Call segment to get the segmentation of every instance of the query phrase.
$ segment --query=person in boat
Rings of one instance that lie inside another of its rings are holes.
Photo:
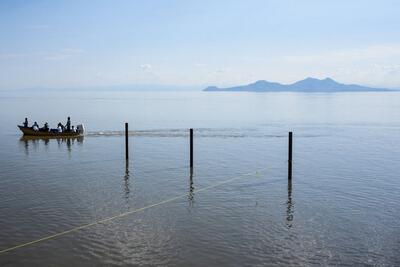
[[[66,126],[66,131],[70,132],[71,130],[71,125],[70,116],[69,118],[68,116],[66,125],[65,128]]]
[[[58,132],[63,132],[64,131],[64,127],[60,121],[57,126]]]
[[[39,126],[36,121],[35,121],[32,127],[33,130],[35,131],[39,131]]]
[[[45,122],[44,127],[40,130],[47,132],[50,130],[47,122]]]
[[[26,129],[28,126],[28,120],[26,117],[25,120],[23,124],[23,125]]]

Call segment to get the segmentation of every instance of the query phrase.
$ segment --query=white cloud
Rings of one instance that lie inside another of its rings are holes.
[[[222,68],[218,69],[214,72],[217,74],[222,74],[226,73],[230,71],[230,68]]]
[[[396,73],[400,73],[400,64],[383,65],[381,64],[375,64],[374,67],[375,69],[384,71]]]
[[[66,49],[62,49],[61,52],[69,54],[79,54],[84,52],[84,50],[83,49],[69,48],[64,48]]]
[[[374,60],[379,60],[391,58],[400,56],[400,44],[393,44],[391,45],[377,45],[356,49],[325,51],[326,52],[299,55],[295,55],[285,56],[284,59],[290,62],[297,63],[329,62],[342,62],[351,61]]]
[[[383,44],[366,46],[355,49],[329,50],[331,51],[314,52],[307,54],[296,54],[287,56],[283,56],[283,65],[287,65],[292,71],[292,73],[297,73],[297,79],[303,76],[331,77],[340,81],[348,83],[355,83],[373,86],[384,87],[400,87],[400,44],[393,44]]]
[[[82,53],[85,52],[81,49],[70,48],[66,48],[56,52],[47,54],[44,59],[50,61],[58,61],[65,60]]]
[[[3,60],[9,59],[13,59],[20,58],[25,56],[25,54],[19,53],[0,53],[0,60],[5,59]]]
[[[142,64],[139,66],[142,71],[148,71],[152,69],[152,65],[150,64]]]
[[[55,53],[57,54],[52,54],[45,57],[44,59],[48,61],[59,61],[67,59],[71,57],[71,55],[59,53]]]

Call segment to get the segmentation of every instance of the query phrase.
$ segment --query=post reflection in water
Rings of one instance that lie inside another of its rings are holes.
[[[189,183],[189,191],[188,196],[189,206],[192,207],[194,203],[194,194],[193,177],[193,168],[190,168]]]
[[[292,201],[292,181],[290,180],[288,180],[288,197],[287,202],[286,219],[286,224],[288,228],[291,228],[293,223],[294,213],[294,205]]]
[[[129,180],[130,176],[129,171],[129,160],[126,160],[125,162],[125,166],[124,183],[124,188],[125,198],[127,199],[129,198],[130,188]]]

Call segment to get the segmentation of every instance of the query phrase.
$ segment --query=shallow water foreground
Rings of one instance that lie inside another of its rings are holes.
[[[344,124],[324,106],[318,106],[321,100],[328,102],[331,109],[339,108],[350,95],[269,95],[261,102],[250,95],[232,96],[194,94],[187,96],[197,108],[207,106],[216,115],[209,124],[200,116],[192,124],[185,113],[162,123],[147,124],[158,116],[149,111],[139,110],[137,99],[150,97],[135,94],[119,99],[83,98],[88,104],[85,116],[91,117],[91,109],[108,107],[113,101],[118,103],[119,114],[129,106],[133,106],[130,141],[131,155],[129,162],[124,161],[124,139],[117,125],[104,125],[97,121],[83,139],[22,139],[15,131],[3,129],[0,156],[0,251],[11,247],[115,216],[116,218],[56,237],[0,254],[0,266],[112,266],[135,265],[185,266],[330,265],[380,265],[395,266],[400,264],[398,249],[400,245],[400,178],[399,162],[400,124],[394,116],[391,120],[384,116],[399,114],[398,104],[369,107],[380,113],[370,116],[369,122],[364,114],[343,118]],[[277,115],[283,106],[278,104],[284,98],[291,99],[293,104],[306,115],[294,118],[278,115],[282,122],[275,121],[261,112],[265,109]],[[291,184],[287,181],[287,130],[294,130],[294,153],[293,180]],[[154,95],[154,101],[167,110],[186,109],[188,106],[178,106],[181,95],[160,97]],[[195,128],[195,167],[192,174],[189,169],[188,130],[181,125],[189,125]],[[228,120],[232,115],[222,114],[216,104],[222,101],[233,102],[239,115],[234,124]],[[360,98],[353,96],[353,112],[363,107],[356,101],[376,99],[376,95],[366,94]],[[8,98],[1,106],[32,101],[24,98]],[[25,115],[15,114],[2,119],[5,125]],[[330,116],[335,123],[323,123],[324,116]],[[248,116],[240,117],[246,109]]]

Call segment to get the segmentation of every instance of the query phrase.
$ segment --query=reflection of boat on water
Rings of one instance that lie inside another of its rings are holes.
[[[59,132],[55,130],[44,131],[42,130],[37,131],[33,129],[30,127],[26,127],[18,125],[18,127],[22,132],[25,136],[47,137],[75,137],[82,136],[84,132],[84,128],[83,125],[78,125],[77,130],[75,131],[65,131]]]
[[[63,146],[65,145],[69,154],[70,154],[74,145],[83,145],[84,137],[83,135],[77,136],[35,136],[23,135],[19,140],[25,151],[25,154],[28,155],[33,151],[42,151],[41,148],[47,149],[53,146],[52,143],[57,145],[59,150],[63,150]]]
[[[55,140],[63,142],[70,141],[75,141],[75,139],[78,143],[82,143],[84,139],[84,137],[83,135],[65,136],[41,136],[27,135],[23,135],[20,139],[20,141],[27,142],[31,141],[33,142],[38,141],[40,140],[46,142],[44,143],[48,143],[49,140]]]

